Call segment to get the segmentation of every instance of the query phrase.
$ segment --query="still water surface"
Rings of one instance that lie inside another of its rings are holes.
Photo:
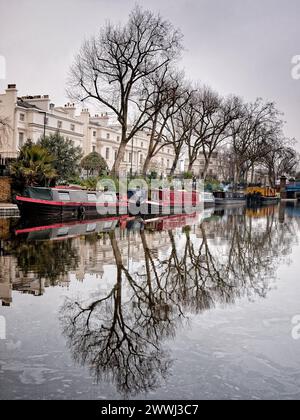
[[[138,221],[120,224],[114,221],[85,223],[75,226],[66,226],[15,235],[18,221],[6,219],[0,220],[1,235],[0,274],[0,315],[6,319],[6,340],[0,340],[0,399],[116,399],[120,398],[163,399],[262,399],[269,398],[300,399],[300,340],[293,338],[293,317],[300,314],[300,265],[299,250],[300,207],[280,207],[275,206],[254,211],[243,208],[208,210],[198,215],[143,224]]]

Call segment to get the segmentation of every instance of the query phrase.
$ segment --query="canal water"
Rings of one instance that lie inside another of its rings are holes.
[[[0,219],[1,236],[0,267],[0,399],[279,399],[300,399],[300,265],[299,250],[300,207],[285,205],[251,210],[242,207],[204,211],[200,214],[153,221],[145,224],[138,220],[120,222],[111,220],[30,228],[22,226],[16,219]]]

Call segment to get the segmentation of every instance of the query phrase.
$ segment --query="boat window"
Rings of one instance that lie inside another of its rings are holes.
[[[25,196],[36,199],[45,200],[52,200],[52,192],[50,188],[29,187],[28,187],[25,191]]]
[[[58,229],[57,234],[57,236],[61,237],[62,236],[66,236],[69,232],[69,228],[65,227]]]
[[[105,222],[103,226],[103,229],[111,229],[113,224],[113,222]]]
[[[97,225],[95,224],[88,224],[86,230],[86,232],[94,232],[96,229]]]
[[[70,201],[70,196],[69,192],[59,192],[58,194],[59,200],[64,201]]]
[[[112,194],[105,194],[104,197],[103,196],[105,202],[110,203],[115,203],[116,201],[116,196]]]
[[[96,202],[97,200],[97,195],[92,193],[88,193],[88,202]]]

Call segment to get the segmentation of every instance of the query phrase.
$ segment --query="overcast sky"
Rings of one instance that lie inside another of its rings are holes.
[[[0,0],[0,55],[5,57],[7,66],[6,80],[0,80],[0,92],[4,89],[7,83],[17,83],[20,95],[33,94],[49,94],[56,105],[61,105],[66,102],[65,85],[68,69],[83,40],[96,33],[106,20],[119,21],[125,20],[131,8],[137,3],[160,13],[183,31],[186,49],[182,63],[188,78],[204,82],[223,94],[234,93],[240,95],[246,100],[254,100],[257,96],[274,101],[285,114],[287,135],[300,138],[300,80],[294,80],[291,75],[292,57],[300,54],[300,0],[121,0],[52,0],[47,2],[39,0]]]

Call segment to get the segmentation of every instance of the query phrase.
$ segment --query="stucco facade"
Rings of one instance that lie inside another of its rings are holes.
[[[61,135],[72,140],[75,146],[81,146],[84,156],[95,150],[102,155],[110,168],[112,167],[120,144],[121,135],[119,126],[113,123],[106,112],[92,116],[88,108],[82,109],[79,114],[74,104],[67,104],[61,107],[57,107],[52,104],[48,95],[27,96],[19,97],[16,85],[9,85],[4,94],[0,94],[0,117],[7,122],[6,128],[0,125],[0,152],[2,163],[5,159],[17,157],[19,149],[29,139],[36,143],[44,134],[48,135],[59,131]],[[140,132],[128,143],[123,161],[121,165],[121,173],[141,173],[149,144],[149,138],[146,132]],[[149,169],[156,170],[159,174],[166,175],[170,171],[174,158],[172,146],[165,146],[153,159]]]

